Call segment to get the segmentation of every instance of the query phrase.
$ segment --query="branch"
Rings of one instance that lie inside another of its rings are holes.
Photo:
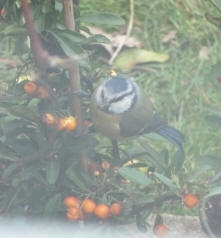
[[[134,0],[130,0],[130,17],[128,26],[127,31],[125,37],[121,42],[116,50],[113,54],[110,60],[109,59],[109,64],[112,64],[115,59],[121,50],[125,43],[129,37],[131,33],[133,27],[134,17]]]
[[[43,50],[43,49],[40,38],[37,32],[35,27],[33,18],[30,11],[30,7],[27,1],[28,0],[21,0],[21,7],[24,15],[26,27],[27,27],[28,33],[30,37],[31,49],[32,47],[34,58],[35,58],[36,66],[43,71],[45,71],[47,68],[49,64],[49,56],[47,52],[48,51]]]
[[[70,85],[72,92],[81,91],[81,87],[80,74],[79,65],[77,61],[73,60],[72,65],[69,69],[70,81]],[[84,128],[82,110],[81,104],[81,100],[78,95],[73,94],[72,96],[72,100],[73,110],[75,115],[77,119],[77,132],[81,135],[83,132]],[[75,31],[76,27],[75,22],[73,7],[73,1],[71,0],[63,0],[64,13],[66,25],[70,31]],[[90,158],[89,158],[87,153],[84,149],[80,152],[80,156],[82,167],[87,171],[88,171]]]
[[[70,79],[70,83],[71,89],[73,92],[82,90],[81,89],[81,86],[79,69],[79,65],[76,60],[75,62],[73,59],[71,67],[69,69]],[[74,31],[75,31],[75,21],[74,17],[73,4],[72,0],[63,0],[64,12],[66,26],[67,26],[69,30]],[[73,94],[72,96],[72,100],[73,110],[77,119],[78,124],[77,129],[77,130],[80,135],[83,131],[83,125],[82,120],[83,122],[81,107],[81,100],[79,97],[79,96]]]
[[[73,57],[67,58],[63,58],[56,56],[51,56],[43,47],[38,33],[35,27],[33,18],[30,11],[30,7],[27,1],[28,0],[21,0],[21,5],[25,20],[25,22],[30,39],[31,46],[37,67],[40,71],[45,72],[46,69],[50,67],[54,67],[68,69],[72,68],[76,61],[80,60],[82,58]],[[66,20],[68,28],[72,30],[74,30],[74,24],[73,27],[70,19],[72,18],[70,16],[66,16]],[[67,11],[69,10],[68,8]]]

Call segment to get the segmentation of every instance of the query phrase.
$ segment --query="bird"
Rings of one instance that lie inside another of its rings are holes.
[[[94,92],[91,99],[90,110],[91,110],[92,120],[95,128],[105,136],[110,138],[112,140],[120,140],[138,136],[149,133],[156,133],[169,141],[176,146],[179,150],[183,150],[183,146],[184,136],[180,131],[173,127],[168,125],[165,119],[163,119],[155,109],[149,98],[138,85],[137,83],[132,80],[129,76],[115,74],[115,75],[108,77]]]

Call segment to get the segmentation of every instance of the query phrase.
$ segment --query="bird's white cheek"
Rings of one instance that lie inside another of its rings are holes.
[[[132,107],[134,98],[134,94],[130,95],[128,95],[121,99],[121,100],[114,102],[111,103],[108,109],[111,112],[115,114],[119,114],[123,113],[127,111]]]

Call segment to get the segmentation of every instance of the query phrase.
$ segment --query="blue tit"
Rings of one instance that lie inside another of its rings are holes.
[[[129,78],[125,76],[112,76],[105,81],[97,88],[92,96],[91,103],[91,112],[94,125],[96,129],[106,136],[113,140],[115,140],[137,136],[147,133],[155,132],[177,146],[180,149],[182,149],[182,144],[184,139],[182,133],[176,129],[168,125],[166,121],[157,113],[149,99],[138,85]]]

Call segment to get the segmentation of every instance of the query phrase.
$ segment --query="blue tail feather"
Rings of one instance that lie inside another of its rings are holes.
[[[166,139],[172,143],[176,146],[181,150],[183,151],[183,146],[182,146],[184,139],[184,137],[182,133],[176,129],[168,125],[165,125],[155,129],[154,133],[155,132]]]

